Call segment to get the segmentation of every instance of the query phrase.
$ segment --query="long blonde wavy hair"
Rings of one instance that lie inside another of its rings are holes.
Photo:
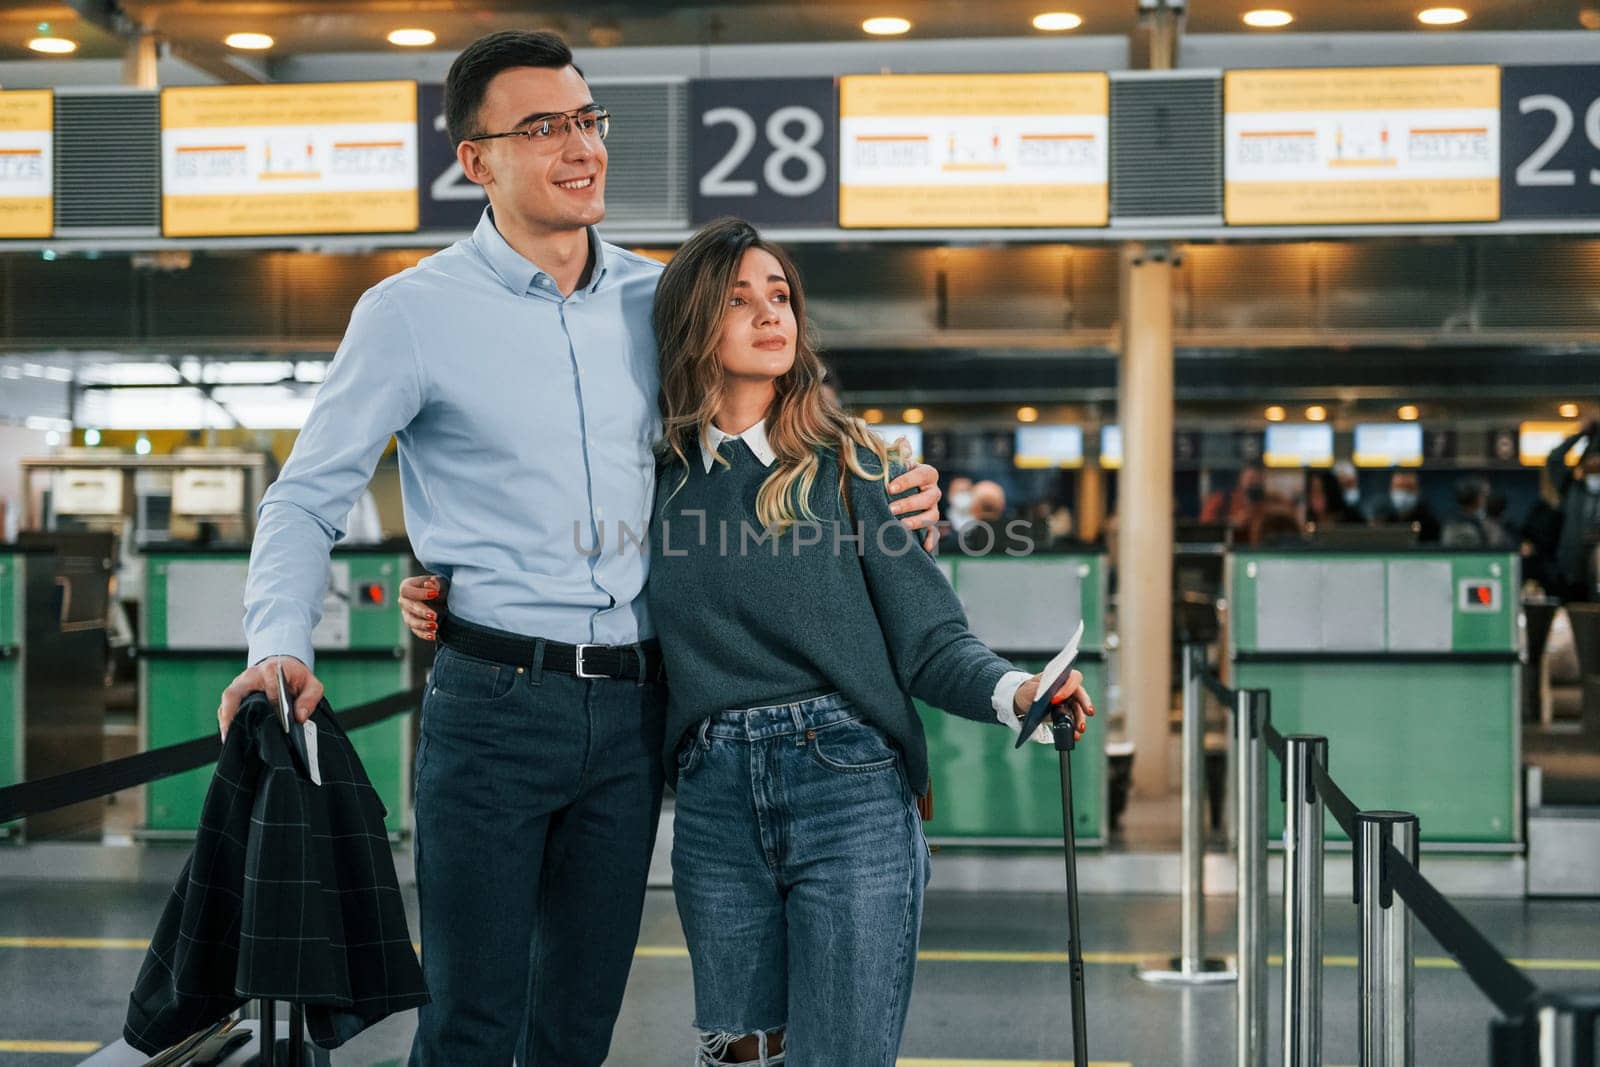
[[[825,373],[805,313],[805,301],[798,272],[783,248],[764,239],[750,223],[736,218],[723,218],[704,225],[674,256],[660,278],[651,320],[660,356],[660,404],[663,423],[662,453],[670,453],[682,466],[686,483],[690,461],[688,450],[695,442],[706,442],[723,397],[724,373],[718,354],[727,307],[745,252],[753,248],[767,251],[782,267],[797,328],[794,365],[775,382],[776,395],[766,418],[766,433],[777,459],[757,494],[757,517],[766,529],[780,533],[803,519],[816,521],[808,502],[820,468],[819,449],[834,449],[839,457],[839,491],[848,508],[848,475],[889,481],[891,460],[900,460],[865,423],[846,414],[822,389]],[[869,450],[880,460],[878,472],[865,471],[857,458],[856,445]]]

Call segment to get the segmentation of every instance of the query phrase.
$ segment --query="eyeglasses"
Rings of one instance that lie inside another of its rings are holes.
[[[609,131],[610,113],[599,105],[588,105],[569,112],[552,113],[531,118],[512,131],[462,138],[469,141],[481,141],[501,138],[520,137],[537,146],[550,149],[565,143],[567,136],[575,126],[583,135],[593,135],[598,141],[604,141]]]

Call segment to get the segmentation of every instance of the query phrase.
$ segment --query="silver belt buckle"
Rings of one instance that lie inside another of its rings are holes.
[[[575,648],[575,677],[582,679],[595,679],[609,677],[606,675],[588,672],[585,667],[585,652],[589,649],[606,647],[598,644],[577,644]]]

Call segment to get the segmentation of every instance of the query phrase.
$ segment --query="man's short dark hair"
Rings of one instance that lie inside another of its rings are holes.
[[[452,64],[445,81],[445,112],[447,128],[453,144],[458,144],[464,138],[486,132],[477,128],[478,116],[490,82],[504,70],[520,67],[558,69],[571,66],[582,75],[574,63],[571,49],[561,37],[546,31],[499,31],[479,38],[460,53]]]

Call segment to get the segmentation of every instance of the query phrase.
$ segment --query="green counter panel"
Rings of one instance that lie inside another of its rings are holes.
[[[148,749],[188,740],[216,729],[215,711],[219,695],[240,670],[242,655],[151,658],[143,664],[144,708],[161,710],[147,717]],[[411,749],[410,717],[404,715],[356,731],[351,739],[388,812],[386,826],[390,833],[399,833],[406,825],[410,800],[409,772]],[[406,688],[403,663],[367,658],[353,659],[325,656],[317,661],[317,675],[325,683],[329,703],[337,710],[380,698]],[[149,784],[147,791],[146,828],[156,831],[194,831],[213,772],[209,766]]]
[[[1329,737],[1329,771],[1358,808],[1416,812],[1424,842],[1507,843],[1517,841],[1518,749],[1515,718],[1518,678],[1515,664],[1469,661],[1435,664],[1388,662],[1376,658],[1352,662],[1247,662],[1235,664],[1235,686],[1270,689],[1272,721],[1282,734],[1309,733]],[[1279,763],[1269,755],[1267,796],[1271,840],[1281,837],[1283,821]],[[1328,839],[1348,840],[1330,816],[1326,821]]]
[[[1014,750],[1014,734],[1000,726],[975,723],[919,704],[927,736],[934,797],[934,818],[924,826],[930,838],[1039,838],[1041,844],[1060,843],[1062,826],[1059,762],[1054,748],[1033,744]],[[1106,813],[1106,768],[1103,721],[1092,720],[1083,741],[1072,756],[1075,835],[1079,840],[1098,841],[1104,837]],[[1081,663],[1086,688],[1103,703],[1105,669],[1101,660]],[[1019,667],[1036,671],[1045,665],[1043,661],[1019,663]]]

